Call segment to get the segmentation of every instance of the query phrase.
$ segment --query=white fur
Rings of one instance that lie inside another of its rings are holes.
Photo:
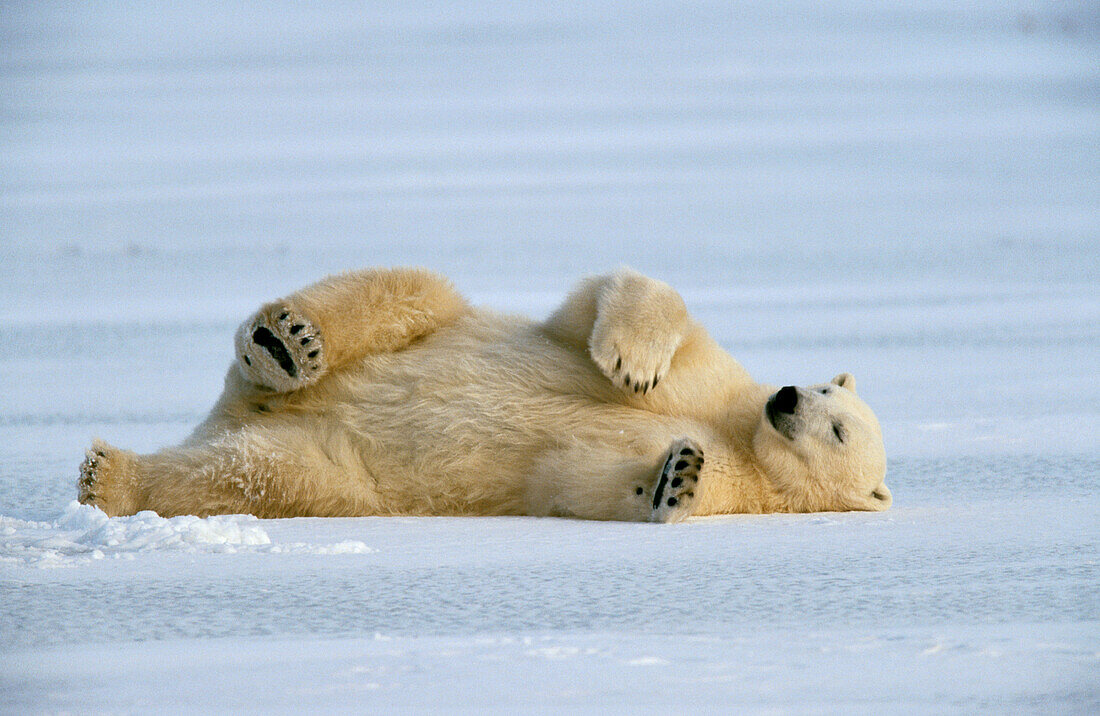
[[[468,307],[446,280],[423,270],[365,270],[336,276],[262,308],[237,334],[238,355],[252,358],[231,366],[223,395],[207,419],[183,445],[141,456],[96,442],[82,468],[80,499],[118,515],[149,508],[163,515],[247,512],[260,516],[425,514],[446,515],[532,514],[602,519],[676,521],[693,514],[888,508],[881,434],[872,412],[855,394],[852,376],[842,373],[830,385],[801,389],[787,436],[771,425],[764,407],[774,388],[758,384],[690,318],[681,298],[668,286],[630,271],[585,280],[545,324]],[[289,380],[250,337],[257,325],[271,325],[308,378]],[[677,469],[676,451],[690,444],[700,451],[701,465]],[[284,312],[309,326],[291,334],[293,323],[275,325]],[[289,342],[307,335],[313,358]],[[845,441],[834,438],[834,421],[844,424]]]

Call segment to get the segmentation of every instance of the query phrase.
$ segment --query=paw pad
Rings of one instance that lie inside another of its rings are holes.
[[[703,451],[695,442],[684,438],[672,446],[659,474],[652,498],[652,520],[662,522],[678,521],[690,515],[694,505],[695,491],[704,462]]]
[[[80,466],[80,476],[77,482],[78,494],[78,501],[83,504],[91,504],[106,510],[106,502],[109,497],[108,493],[113,491],[112,476],[118,469],[117,459],[111,454],[109,446],[98,440],[85,453],[85,458]]]
[[[289,307],[278,305],[262,309],[239,329],[236,343],[241,371],[249,381],[282,392],[295,390],[313,382],[323,374],[325,367],[324,346],[320,332],[312,322]]]
[[[95,490],[97,483],[99,462],[106,457],[105,453],[99,450],[88,450],[85,454],[85,458],[80,467],[80,478],[78,482],[78,501],[84,504],[93,503],[96,497]]]

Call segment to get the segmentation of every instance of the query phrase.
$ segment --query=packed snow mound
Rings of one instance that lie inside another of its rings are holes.
[[[328,554],[363,554],[375,551],[362,542],[351,540],[325,545],[302,543],[274,544],[256,516],[247,515],[222,515],[203,518],[192,516],[162,517],[151,511],[143,511],[131,516],[110,518],[98,508],[72,501],[55,523],[31,522],[0,515],[0,561],[21,562],[42,567],[71,566],[105,558],[132,559],[136,553],[163,551],[202,553],[238,553],[242,552]]]
[[[193,516],[161,517],[151,511],[144,511],[128,517],[110,518],[100,509],[72,501],[57,522],[59,528],[77,533],[76,543],[95,549],[111,549],[123,552],[146,551],[154,549],[186,549],[193,546],[224,547],[230,552],[238,545],[269,545],[272,541],[260,526],[248,522],[258,522],[254,516],[215,516],[204,518]]]

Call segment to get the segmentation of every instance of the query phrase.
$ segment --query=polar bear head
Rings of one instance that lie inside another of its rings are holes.
[[[884,483],[886,461],[881,429],[872,411],[855,393],[855,381],[851,374],[842,373],[828,383],[806,387],[785,386],[768,398],[753,438],[753,450],[761,467],[791,511],[807,511],[886,510],[892,503],[891,495]]]

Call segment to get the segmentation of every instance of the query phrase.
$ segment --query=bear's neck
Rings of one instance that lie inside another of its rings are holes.
[[[753,437],[768,398],[776,389],[771,386],[755,383],[745,387],[742,393],[727,403],[732,406],[721,422],[725,443],[730,448],[722,454],[705,456],[715,469],[712,474],[716,479],[711,481],[705,492],[705,499],[695,514],[756,514],[789,511],[782,497],[776,492],[759,463],[752,448]]]

